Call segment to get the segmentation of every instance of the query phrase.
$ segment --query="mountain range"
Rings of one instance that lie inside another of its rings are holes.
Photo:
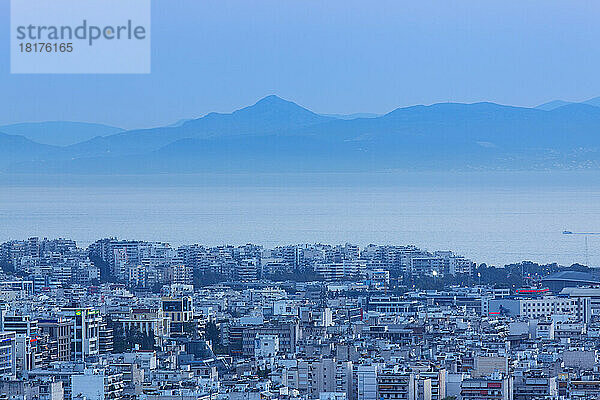
[[[548,111],[567,105],[574,104],[585,104],[597,107],[600,107],[600,97],[596,97],[579,103],[575,102],[571,102],[560,100],[556,100],[541,104],[535,108]]]
[[[71,145],[97,137],[110,135],[124,131],[123,129],[107,125],[81,122],[57,121],[22,123],[0,126],[0,132],[7,134],[24,136],[26,138],[41,144],[61,146]]]
[[[184,120],[169,126],[138,130],[126,130],[96,124],[58,123],[22,124],[0,127],[0,170],[7,173],[129,174],[223,172],[381,171],[404,170],[528,170],[551,169],[600,169],[600,97],[580,104],[556,101],[533,108],[506,106],[493,103],[443,103],[399,108],[387,114],[321,115],[276,96],[268,96],[252,105],[230,113],[211,113],[197,119]],[[50,140],[45,135],[40,138],[40,132],[49,132],[49,126],[56,130],[57,139]]]

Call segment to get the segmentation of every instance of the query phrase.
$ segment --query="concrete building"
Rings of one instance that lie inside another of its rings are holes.
[[[377,400],[377,365],[358,365],[357,370],[357,400]]]
[[[545,400],[556,399],[558,396],[557,377],[550,377],[542,373],[543,372],[527,372],[522,375],[515,376],[513,382],[513,400]]]
[[[568,384],[568,392],[571,400],[583,400],[596,399],[600,398],[600,379],[571,379]]]
[[[83,374],[76,374],[71,376],[71,394],[73,399],[77,397],[84,397],[88,400],[104,400],[121,399],[123,395],[124,386],[122,374],[120,373],[112,372],[107,369],[86,369]]]
[[[53,319],[42,319],[37,321],[42,335],[47,335],[50,340],[49,352],[50,351],[49,357],[53,361],[67,361],[71,360],[71,338],[72,322],[69,320],[61,318],[57,318]]]
[[[250,326],[244,327],[242,335],[242,351],[244,356],[250,356],[254,355],[255,347],[255,339],[259,336],[277,336],[278,338],[280,351],[285,354],[292,354],[296,352],[298,340],[301,336],[300,324],[296,321],[282,322],[284,321],[271,321],[265,324],[257,326]]]
[[[16,355],[16,332],[0,332],[0,378],[5,379],[10,379],[16,377],[17,368]]]
[[[331,359],[320,359],[318,360],[302,360],[297,362],[297,366],[294,377],[290,383],[293,388],[299,390],[300,394],[312,399],[319,398],[321,393],[344,393],[348,399],[353,394],[352,367],[352,362],[342,362]]]
[[[474,368],[472,374],[475,378],[476,377],[488,376],[495,373],[508,374],[508,361],[507,357],[494,355],[490,355],[486,356],[476,356],[474,359]]]
[[[71,355],[73,360],[78,361],[84,361],[87,356],[99,355],[99,332],[100,324],[102,320],[98,311],[92,308],[84,308],[66,307],[61,310],[60,315],[65,319],[69,320],[71,324]]]
[[[147,335],[153,335],[157,346],[162,346],[163,341],[170,335],[171,320],[171,316],[167,317],[162,308],[133,308],[127,317],[117,319],[117,321],[125,332],[134,331],[140,332]]]
[[[185,324],[191,322],[193,317],[192,298],[188,296],[177,298],[171,298],[165,297],[161,299],[161,308],[164,315],[169,321],[169,331],[172,333],[183,333]]]
[[[395,296],[371,296],[368,300],[368,309],[371,311],[375,311],[381,313],[402,315],[406,316],[411,315],[415,315],[421,307],[418,302],[401,297]]]
[[[317,274],[327,281],[334,281],[348,279],[354,279],[363,275],[366,270],[366,262],[359,260],[343,260],[342,262],[320,263],[315,265],[314,269]]]
[[[258,334],[255,340],[255,356],[257,359],[274,358],[278,354],[279,350],[279,336],[275,335],[266,335]]]
[[[377,398],[383,400],[395,399],[410,400],[417,400],[417,386],[415,383],[415,373],[404,371],[397,366],[390,368],[384,368],[377,373]]]
[[[189,266],[183,264],[175,265],[171,266],[172,272],[172,283],[176,284],[191,285],[193,284],[193,268]]]
[[[6,332],[16,332],[16,348],[17,370],[24,372],[37,368],[41,363],[41,353],[38,348],[39,333],[38,321],[33,319],[28,315],[3,315],[3,325]]]
[[[463,380],[461,387],[461,398],[464,400],[513,400],[512,384],[511,377],[501,376],[497,374],[492,375],[494,376],[468,379]]]
[[[549,296],[547,297],[520,300],[520,315],[529,318],[548,318],[554,315],[569,315],[574,317],[578,320],[586,323],[590,321],[591,315],[591,301],[589,297],[567,298]]]

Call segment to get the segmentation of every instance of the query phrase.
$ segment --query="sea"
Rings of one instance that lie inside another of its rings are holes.
[[[0,175],[0,242],[31,237],[72,238],[84,247],[100,238],[111,237],[167,242],[177,245],[197,243],[211,245],[255,243],[268,247],[302,243],[415,245],[426,250],[450,250],[481,263],[498,266],[523,261],[569,265],[575,262],[600,267],[600,233],[600,206],[600,173],[593,171],[572,171],[432,173],[391,171],[380,173],[350,174],[229,174],[127,176],[47,175]],[[564,234],[563,231],[588,234]]]

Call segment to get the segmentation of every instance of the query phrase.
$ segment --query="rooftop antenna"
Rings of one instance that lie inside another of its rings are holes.
[[[600,232],[578,232],[568,231],[566,230],[562,232],[565,235],[583,235],[584,237],[585,249],[585,258],[586,266],[588,267],[590,266],[589,261],[589,253],[588,240],[588,236],[593,235],[600,235]]]

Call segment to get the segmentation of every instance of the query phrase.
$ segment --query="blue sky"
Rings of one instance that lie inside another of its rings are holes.
[[[227,112],[252,103],[267,94],[277,94],[321,113],[387,112],[399,106],[450,101],[470,102],[486,101],[529,106],[556,99],[577,101],[600,95],[600,52],[598,48],[600,1],[493,1],[306,0],[153,0],[152,19],[152,75],[10,75],[9,70],[9,29],[0,29],[0,124],[29,121],[58,120],[100,122],[128,128],[154,126],[215,111]],[[9,27],[9,1],[0,1],[0,26]]]

